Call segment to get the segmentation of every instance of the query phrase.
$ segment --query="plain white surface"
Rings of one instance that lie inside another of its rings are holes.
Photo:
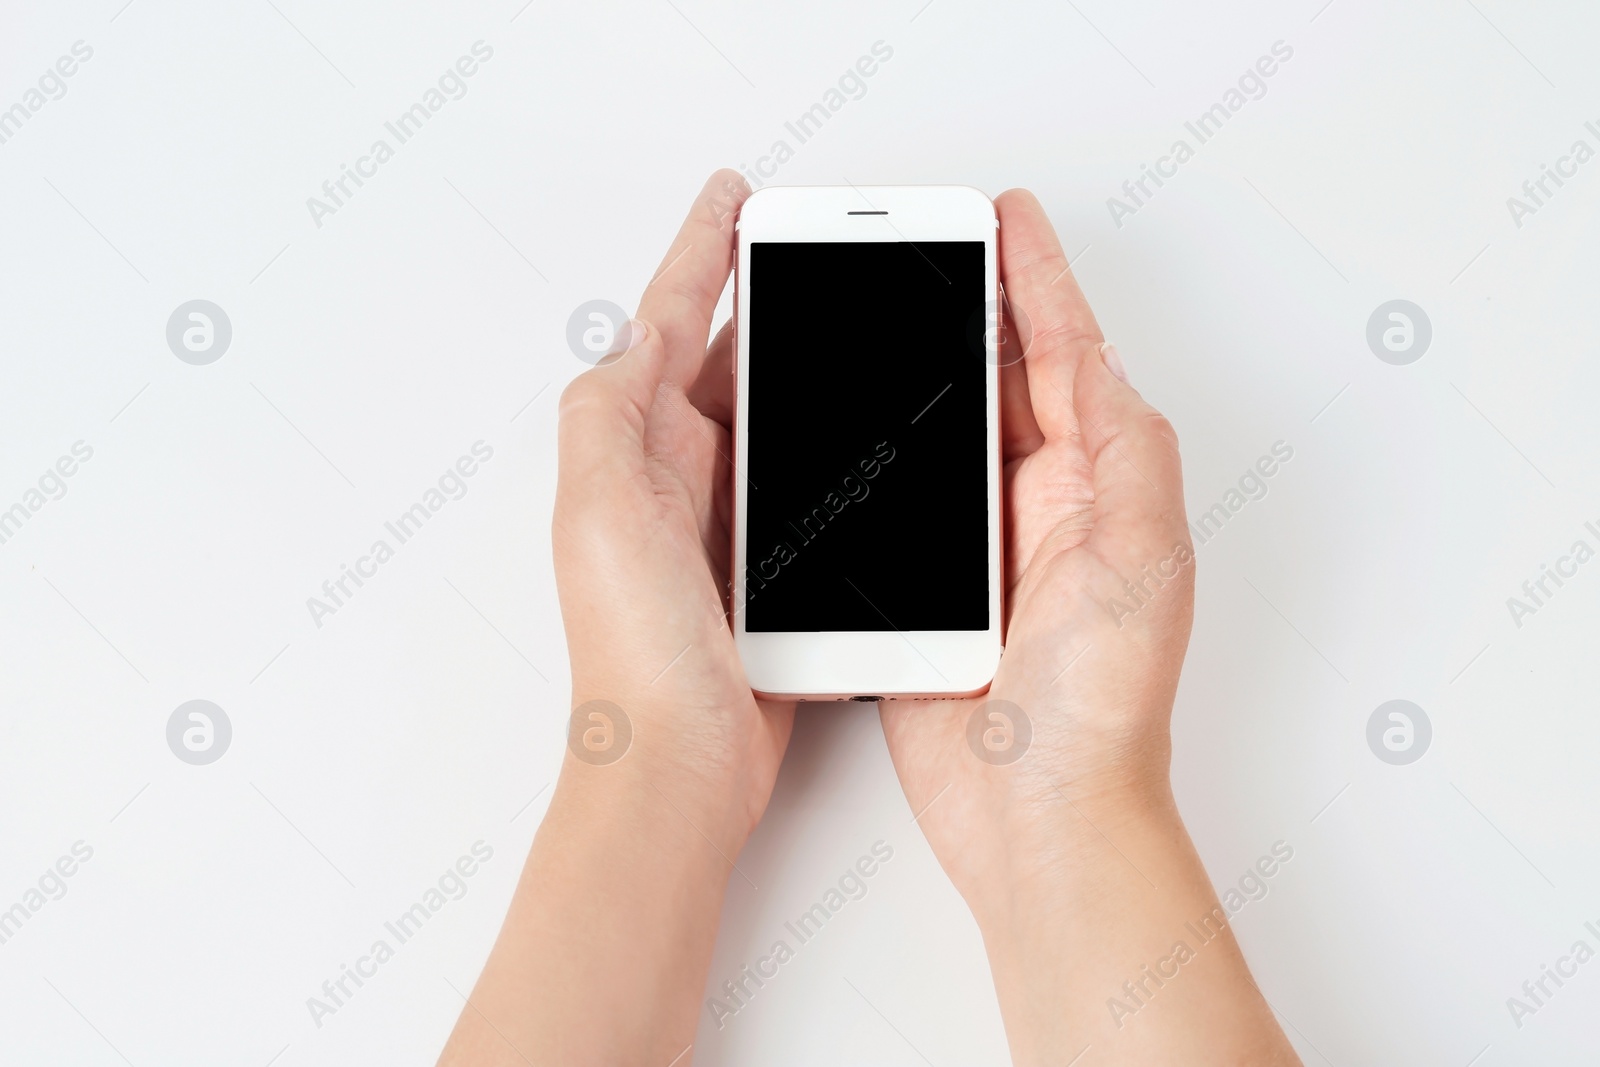
[[[568,696],[548,552],[556,395],[582,367],[563,342],[572,309],[598,297],[632,307],[703,178],[718,164],[751,165],[878,40],[894,55],[778,172],[786,183],[957,183],[1038,191],[1135,383],[1179,428],[1191,512],[1210,508],[1280,439],[1295,455],[1200,553],[1198,616],[1175,715],[1175,782],[1186,820],[1219,887],[1283,839],[1296,854],[1235,925],[1261,984],[1308,1064],[1581,1064],[1596,1055],[1600,963],[1589,963],[1518,1029],[1505,1003],[1600,918],[1594,694],[1600,567],[1589,563],[1518,629],[1505,603],[1599,519],[1594,355],[1600,162],[1590,161],[1518,228],[1506,203],[1600,119],[1593,8],[1484,1],[1205,4],[823,3],[760,11],[731,3],[352,5],[99,0],[89,5],[5,5],[0,107],[10,107],[78,39],[95,54],[0,150],[0,506],[10,506],[78,439],[95,454],[0,552],[0,907],[8,907],[80,839],[94,855],[0,950],[0,1062],[95,1064],[430,1064],[486,954],[559,762]],[[698,1064],[1002,1063],[1005,1043],[976,929],[911,823],[870,707],[825,707],[805,712],[769,814],[732,877],[712,985],[749,963],[878,839],[895,851],[873,882],[722,1031],[705,1019]],[[319,630],[304,604],[480,439],[494,459]],[[305,203],[480,39],[495,50],[467,86],[318,229]],[[315,1025],[305,1004],[480,839],[494,856],[338,1013]],[[1120,229],[1105,204],[1280,39],[1294,56]],[[174,759],[163,732],[174,707],[196,697],[222,705],[235,728],[228,754],[205,768]],[[1394,697],[1425,707],[1435,735],[1422,761],[1389,767],[1367,750],[1367,716]],[[1367,316],[1394,297],[1425,307],[1435,336],[1419,363],[1387,366],[1365,346]],[[194,368],[166,348],[167,316],[196,297],[222,305],[235,334],[221,361]]]

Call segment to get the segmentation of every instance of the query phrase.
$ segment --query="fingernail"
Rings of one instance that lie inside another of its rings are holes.
[[[644,340],[648,331],[648,325],[639,319],[629,319],[616,331],[611,346],[599,362],[601,366],[613,362]]]
[[[1119,354],[1113,343],[1102,343],[1100,350],[1104,362],[1107,368],[1114,376],[1125,384],[1129,382],[1128,376]]]

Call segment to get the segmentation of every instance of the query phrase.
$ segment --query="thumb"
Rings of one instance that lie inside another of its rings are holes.
[[[1089,539],[1102,559],[1133,568],[1171,553],[1175,546],[1189,544],[1177,436],[1169,421],[1130,385],[1119,354],[1112,344],[1101,344],[1098,353],[1079,362],[1073,390],[1082,419],[1081,431],[1091,465],[1094,491],[1094,525]]]
[[[563,392],[559,409],[559,483],[579,487],[593,478],[604,478],[636,470],[643,453],[646,421],[665,370],[665,350],[659,331],[643,320],[631,319],[618,331],[612,349],[596,366],[574,379]]]

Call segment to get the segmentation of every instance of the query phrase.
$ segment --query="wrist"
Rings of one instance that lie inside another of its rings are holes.
[[[744,697],[751,707],[738,708],[736,698],[728,697],[705,703],[668,699],[659,694],[644,694],[629,688],[582,686],[574,680],[574,707],[568,727],[568,750],[558,784],[558,793],[572,810],[597,818],[608,814],[619,822],[647,822],[654,813],[673,817],[661,820],[664,839],[681,845],[685,832],[703,847],[708,844],[730,857],[735,857],[756,825],[770,790],[770,779],[763,788],[747,756],[751,729],[758,715],[746,689]],[[594,700],[579,695],[596,692],[608,694]]]
[[[504,926],[473,999],[474,1017],[495,1022],[479,1037],[508,1063],[524,1061],[505,1054],[504,1046],[540,1051],[542,1063],[668,1063],[693,1040],[699,1004],[715,943],[717,925],[736,850],[734,837],[713,826],[703,810],[692,815],[674,806],[671,781],[654,782],[641,760],[628,768],[632,753],[610,766],[586,765],[570,755],[536,836]],[[596,1011],[596,1005],[626,1006],[615,1011]],[[710,839],[690,824],[698,818]]]
[[[994,877],[968,899],[982,933],[1015,1062],[1020,1065],[1059,1061],[1094,1043],[1111,1062],[1167,1061],[1171,1056],[1154,1050],[1170,1033],[1191,1033],[1206,1020],[1229,1020],[1227,1027],[1249,1041],[1274,1033],[1205,870],[1167,790],[1140,788],[1127,792],[1088,792],[1016,821],[1010,836],[1004,877]],[[1162,993],[1150,966],[1169,978],[1175,954],[1188,974],[1210,976],[1178,982]],[[1155,1002],[1166,1024],[1126,1027],[1127,1015]],[[1266,1058],[1219,1046],[1215,1062],[1266,1062]]]
[[[611,766],[590,766],[568,755],[541,830],[571,852],[613,857],[606,862],[621,871],[624,865],[653,871],[656,875],[716,885],[719,896],[752,827],[728,787],[712,783],[679,762],[636,749]]]
[[[1144,873],[1151,865],[1165,865],[1174,846],[1189,842],[1164,774],[1103,776],[1097,780],[1080,777],[1057,783],[1040,776],[1004,806],[993,834],[997,846],[989,863],[975,875],[963,894],[986,936],[1027,928],[1056,909],[1121,888],[1130,880],[1146,888],[1151,875]]]

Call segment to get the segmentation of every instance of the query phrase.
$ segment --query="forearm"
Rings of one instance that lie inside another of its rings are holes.
[[[971,902],[983,931],[1015,1064],[1068,1063],[1086,1047],[1094,1048],[1088,1064],[1295,1064],[1299,1062],[1250,975],[1228,922],[1165,786],[1144,795],[1088,794],[1027,815],[1027,825],[1008,828],[1014,869]]]
[[[568,766],[534,843],[500,936],[441,1060],[442,1067],[535,1067],[638,1063],[686,1067],[691,1057],[679,1055],[692,1042],[730,865],[719,850],[736,857],[738,841],[719,839],[717,812],[683,812],[684,798],[667,799],[641,768]],[[704,837],[689,820],[696,819],[713,838]]]

